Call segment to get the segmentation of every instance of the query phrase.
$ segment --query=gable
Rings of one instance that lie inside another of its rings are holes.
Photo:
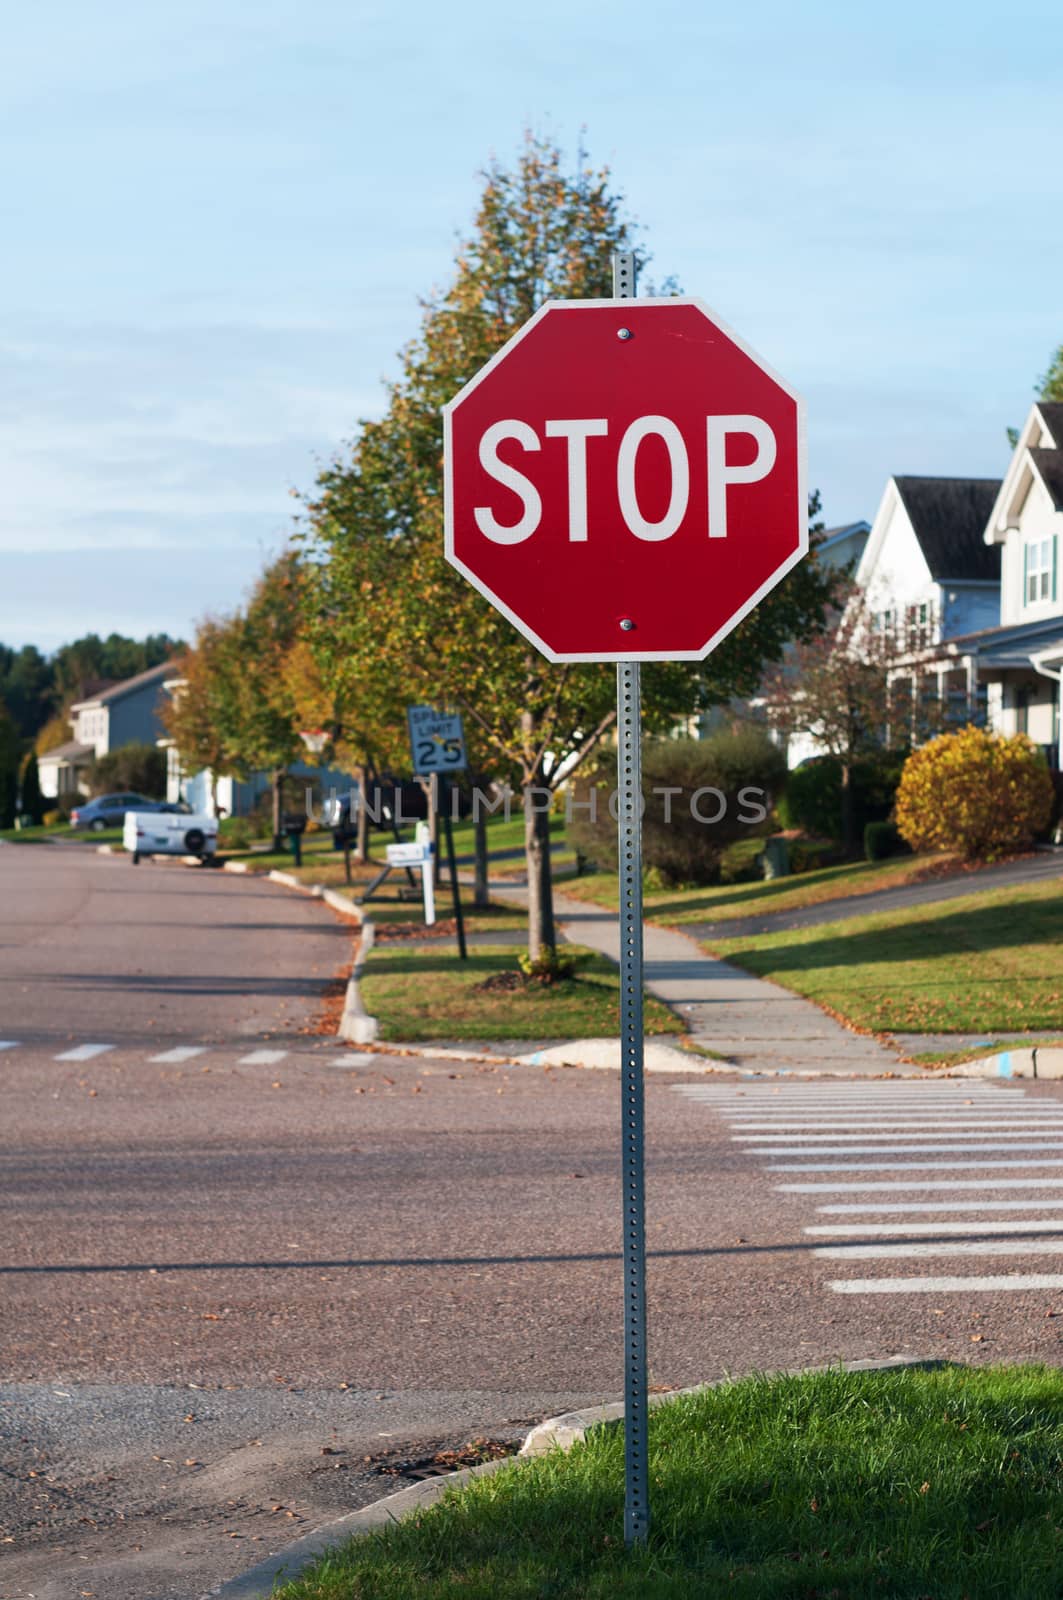
[[[893,479],[934,582],[998,582],[1000,575],[999,554],[984,542],[984,534],[1001,486],[999,479],[927,477],[902,476]]]

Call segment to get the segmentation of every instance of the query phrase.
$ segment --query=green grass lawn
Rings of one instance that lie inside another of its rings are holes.
[[[767,915],[888,888],[896,888],[925,876],[932,863],[940,863],[941,857],[907,856],[876,863],[851,863],[772,880],[666,891],[650,890],[644,896],[645,915],[654,921],[669,926],[725,921],[748,916]],[[619,904],[616,873],[595,873],[565,883],[563,893],[613,909]]]
[[[278,1593],[278,1600],[656,1600],[1011,1600],[1057,1600],[1063,1589],[1063,1507],[1058,1490],[1063,1453],[1063,1381],[1056,1370],[1034,1367],[831,1373],[776,1379],[751,1378],[666,1403],[654,1412],[650,1433],[651,1533],[646,1548],[626,1551],[622,1540],[623,1441],[621,1428],[599,1428],[570,1452],[506,1465],[384,1531],[349,1542]]]
[[[1056,882],[966,896],[945,902],[782,933],[738,939],[713,939],[706,948],[752,972],[771,979],[827,1007],[857,1027],[878,1032],[1013,1032],[1028,1029],[1063,1029],[1063,896]]]
[[[122,841],[122,828],[116,827],[95,831],[88,828],[74,829],[68,824],[58,824],[50,826],[36,825],[21,829],[0,829],[0,840],[16,843],[36,843],[63,840],[77,840],[91,844]]]
[[[384,944],[372,952],[360,984],[366,1009],[380,1020],[382,1040],[575,1038],[619,1034],[619,973],[611,961],[579,946],[564,946],[562,953],[578,957],[577,973],[549,987],[534,985],[485,991],[479,988],[492,975],[516,971],[519,947],[473,945],[466,963],[459,962],[454,943],[441,941],[440,948],[409,950]],[[653,1034],[682,1033],[682,1024],[662,1003],[646,998],[646,1031]]]

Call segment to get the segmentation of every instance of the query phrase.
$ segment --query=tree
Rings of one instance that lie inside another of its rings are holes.
[[[40,786],[38,759],[35,751],[31,751],[24,763],[22,774],[20,797],[20,808],[23,815],[29,818],[31,823],[40,824],[44,809],[44,804]]]
[[[555,948],[546,807],[563,773],[573,772],[608,736],[616,718],[613,668],[548,664],[442,557],[441,407],[546,299],[609,296],[612,254],[632,247],[633,231],[605,170],[593,171],[582,154],[570,174],[556,145],[529,134],[512,170],[495,161],[488,168],[472,233],[459,249],[450,286],[426,301],[420,334],[403,352],[401,376],[390,386],[388,408],[381,420],[363,423],[348,456],[323,471],[307,508],[317,615],[323,615],[354,683],[367,684],[400,666],[403,695],[459,708],[497,774],[522,790],[529,891],[529,955]],[[705,663],[651,663],[643,672],[644,726],[666,732],[677,720],[756,687],[765,661],[778,658],[787,639],[821,627],[833,580],[812,561],[795,570]]]
[[[67,705],[79,698],[88,684],[102,680],[117,681],[130,677],[171,660],[184,648],[183,643],[165,634],[148,635],[142,642],[113,632],[104,640],[93,632],[56,650],[52,661],[54,688],[58,704]]]
[[[890,668],[903,649],[903,642],[877,625],[864,592],[850,582],[838,597],[844,602],[831,629],[818,637],[796,643],[785,660],[768,671],[760,692],[767,723],[786,738],[801,732],[814,738],[823,751],[837,761],[841,774],[841,817],[843,846],[850,855],[855,849],[853,770],[858,761],[881,750],[887,743],[909,744],[911,707],[890,690]]]
[[[288,550],[263,572],[236,627],[241,677],[237,686],[235,760],[243,772],[266,770],[271,774],[273,849],[278,851],[283,845],[283,796],[288,767],[303,753],[298,712],[285,666],[298,637],[303,614],[300,602],[301,576],[299,556]]]
[[[1037,381],[1036,388],[1039,398],[1051,401],[1063,401],[1063,345],[1060,345],[1053,354],[1048,368]]]
[[[70,717],[65,713],[58,713],[48,718],[39,730],[34,741],[34,749],[38,755],[42,755],[70,741],[72,737]]]
[[[10,828],[14,825],[18,792],[18,771],[21,752],[21,743],[16,725],[5,705],[0,701],[0,829]]]
[[[52,671],[50,664],[35,645],[26,645],[16,652],[0,645],[0,694],[22,738],[33,738],[47,720],[53,704]]]
[[[239,618],[205,620],[198,628],[194,644],[177,657],[178,678],[161,709],[161,721],[175,744],[184,770],[193,772],[206,769],[211,773],[212,810],[217,810],[217,784],[219,776],[243,776],[239,753],[242,664],[242,625]]]
[[[160,799],[166,794],[166,753],[155,744],[130,742],[100,756],[93,761],[90,773],[90,791],[93,796],[126,790],[130,790],[150,799]]]

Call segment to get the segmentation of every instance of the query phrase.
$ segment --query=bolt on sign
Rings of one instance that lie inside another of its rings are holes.
[[[733,331],[696,299],[548,302],[445,407],[446,557],[552,661],[698,659],[707,655],[808,549],[803,412],[801,399]]]
[[[618,849],[619,853],[621,1125],[625,1406],[625,1538],[628,1545],[646,1541],[649,1524],[644,1182],[640,662],[703,659],[808,551],[804,414],[802,400],[717,316],[695,299],[634,299],[634,257],[614,256],[614,299],[547,303],[444,408],[446,558],[552,662],[617,662]]]

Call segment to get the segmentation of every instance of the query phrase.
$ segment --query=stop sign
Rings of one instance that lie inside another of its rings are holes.
[[[444,408],[446,557],[552,661],[696,659],[703,658],[807,551],[803,402],[712,312],[694,299],[557,301],[546,304]]]

